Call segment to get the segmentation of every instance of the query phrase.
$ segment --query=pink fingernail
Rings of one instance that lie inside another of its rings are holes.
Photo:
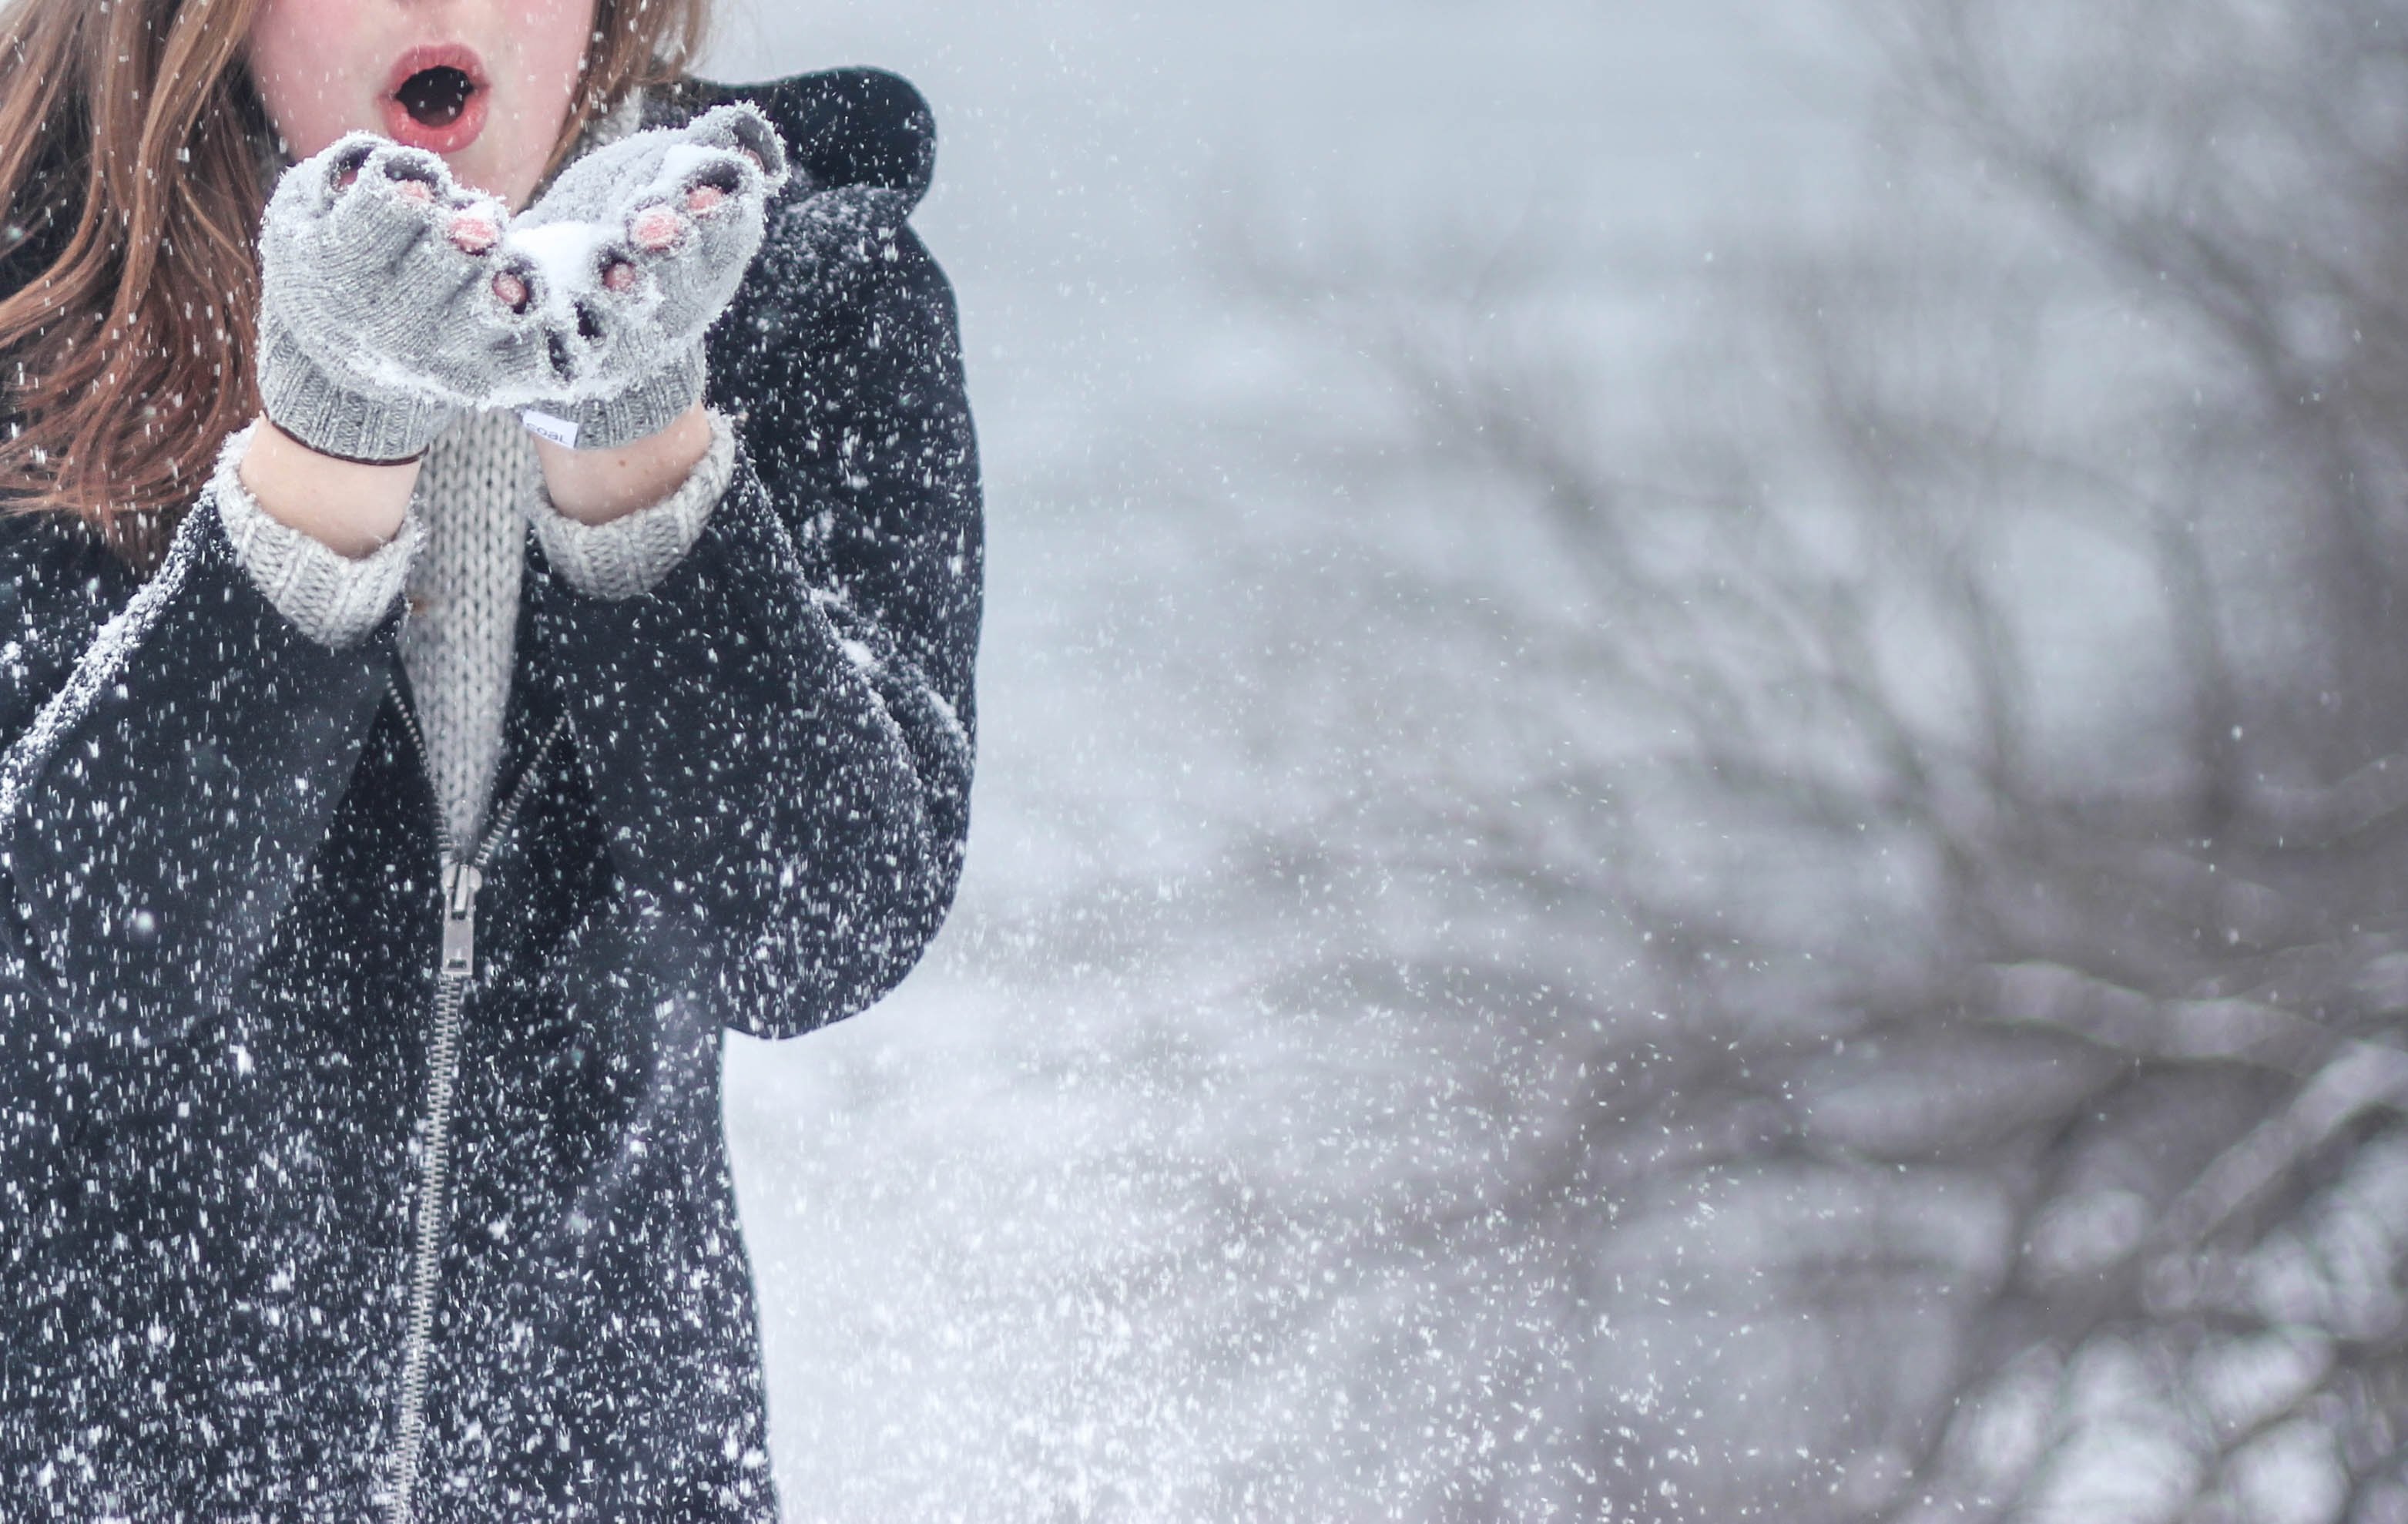
[[[632,291],[638,283],[638,272],[633,263],[623,259],[612,261],[603,271],[602,282],[607,289],[621,294]]]
[[[706,212],[725,199],[725,193],[717,187],[706,184],[695,187],[689,192],[686,199],[689,209],[696,213]]]
[[[529,291],[525,281],[508,270],[496,274],[492,282],[492,290],[496,298],[514,310],[523,309],[529,297]]]
[[[399,180],[394,181],[394,193],[404,198],[422,203],[431,203],[434,194],[432,187],[422,181],[411,180]]]
[[[676,244],[683,234],[683,222],[673,209],[665,206],[652,206],[638,213],[629,225],[629,235],[632,240],[648,252],[660,252]]]
[[[456,247],[466,252],[481,253],[492,248],[498,238],[498,230],[490,218],[480,212],[465,212],[454,217],[450,228],[450,237]]]

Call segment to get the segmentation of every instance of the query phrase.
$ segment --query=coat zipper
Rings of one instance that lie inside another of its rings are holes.
[[[391,1488],[385,1512],[389,1524],[410,1524],[423,1437],[426,1389],[447,1198],[449,1129],[458,1070],[460,1030],[466,994],[474,975],[476,899],[486,867],[511,826],[539,772],[543,758],[570,720],[564,712],[537,745],[520,780],[470,856],[458,853],[437,800],[437,829],[443,866],[441,880],[443,927],[428,1051],[429,1081],[424,1118],[426,1142],[413,1235],[408,1310],[394,1446],[387,1459]],[[387,682],[431,785],[432,763],[422,730],[394,679]]]

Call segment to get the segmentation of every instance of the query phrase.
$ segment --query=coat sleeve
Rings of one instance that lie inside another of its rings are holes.
[[[908,973],[944,918],[957,886],[967,832],[975,726],[972,678],[982,606],[982,498],[953,297],[940,270],[900,217],[860,219],[876,197],[788,209],[711,343],[711,401],[739,422],[731,482],[683,558],[639,596],[601,597],[548,570],[536,581],[540,639],[566,698],[624,895],[618,934],[640,925],[652,970],[701,989],[725,1023],[759,1036],[794,1036],[864,1009]]]
[[[145,582],[124,566],[79,521],[37,514],[0,519],[0,986],[47,999],[78,1023],[157,1041],[219,1011],[262,956],[346,792],[394,657],[399,603],[365,638],[340,651],[320,643],[277,610],[242,567],[221,522],[211,490],[185,513],[161,567]]]

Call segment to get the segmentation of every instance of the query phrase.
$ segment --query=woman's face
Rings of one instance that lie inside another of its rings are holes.
[[[563,127],[593,29],[596,0],[265,0],[247,41],[250,66],[269,116],[296,161],[318,152],[346,132],[361,128],[441,154],[458,179],[520,209],[535,189]]]

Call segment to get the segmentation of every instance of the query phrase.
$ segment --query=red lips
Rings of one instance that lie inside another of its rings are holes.
[[[474,142],[485,125],[489,81],[477,52],[462,44],[448,43],[415,47],[401,54],[389,72],[381,99],[388,137],[400,143],[439,154],[457,152]]]

